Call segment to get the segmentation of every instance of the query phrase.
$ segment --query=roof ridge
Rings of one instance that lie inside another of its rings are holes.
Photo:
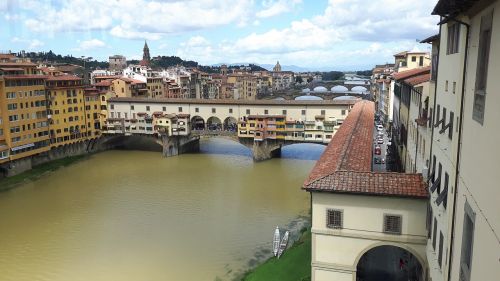
[[[351,146],[354,136],[353,132],[355,132],[359,125],[361,117],[362,114],[358,114],[356,117],[356,120],[354,124],[353,128],[351,128],[349,136],[344,143],[342,148],[340,157],[341,161],[338,162],[340,163],[337,163],[336,171],[346,163],[347,159],[346,160],[346,155]],[[362,113],[366,104],[365,102],[362,102],[362,106],[359,110],[360,113]]]

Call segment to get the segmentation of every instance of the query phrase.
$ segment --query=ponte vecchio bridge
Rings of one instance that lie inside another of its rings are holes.
[[[276,100],[218,100],[172,99],[118,98],[110,98],[108,102],[106,127],[103,131],[109,136],[119,136],[123,138],[136,139],[140,137],[154,137],[156,142],[162,146],[164,156],[172,156],[199,149],[199,137],[220,137],[233,139],[248,147],[252,150],[254,160],[264,160],[279,155],[282,146],[294,143],[316,143],[327,144],[333,136],[336,130],[342,123],[357,100],[290,101]]]

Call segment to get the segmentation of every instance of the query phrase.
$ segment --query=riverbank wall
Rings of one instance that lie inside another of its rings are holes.
[[[80,141],[70,144],[63,145],[51,148],[51,150],[33,156],[15,160],[0,165],[0,178],[7,177],[11,177],[22,173],[31,170],[33,167],[41,165],[57,160],[65,158],[84,155],[98,152],[114,148],[117,144],[106,137],[95,138],[95,139]]]

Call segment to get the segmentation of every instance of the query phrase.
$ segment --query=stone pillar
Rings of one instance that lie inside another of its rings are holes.
[[[281,153],[281,148],[282,144],[280,141],[272,140],[265,140],[261,141],[254,141],[252,148],[252,152],[254,161],[261,161],[270,159],[274,157],[280,157]]]
[[[199,137],[181,136],[162,136],[163,156],[166,157],[176,156],[180,154],[192,152],[199,152]]]

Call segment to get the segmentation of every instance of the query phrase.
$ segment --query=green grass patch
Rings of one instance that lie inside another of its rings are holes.
[[[56,160],[33,167],[32,169],[17,175],[10,177],[0,179],[0,192],[9,190],[27,181],[34,180],[51,171],[57,170],[58,168],[70,165],[78,161],[88,157],[88,155],[78,155]]]
[[[303,230],[300,239],[293,244],[290,248],[288,248],[280,258],[272,257],[264,263],[253,270],[247,272],[242,280],[247,281],[269,281],[273,280],[292,281],[303,281],[310,280],[311,276],[311,234],[310,230]]]

